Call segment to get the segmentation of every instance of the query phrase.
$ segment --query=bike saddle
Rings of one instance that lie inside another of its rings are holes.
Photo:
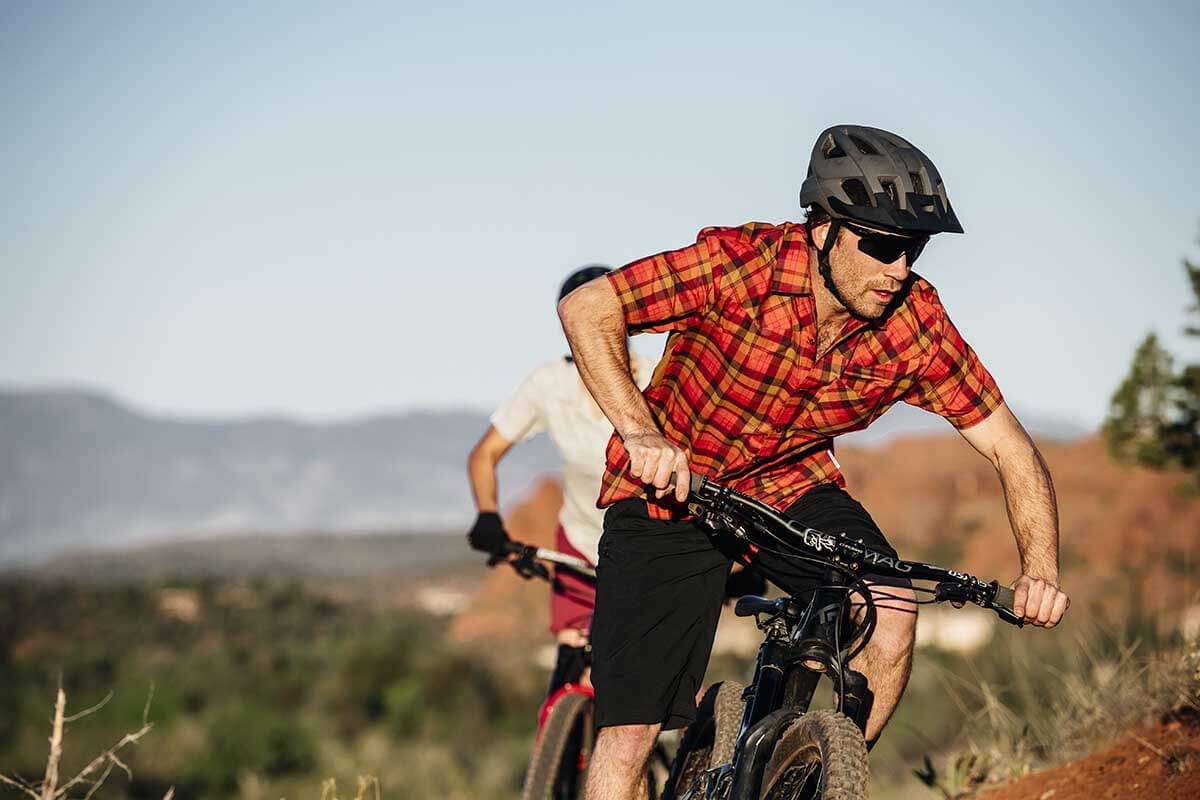
[[[798,612],[790,598],[785,597],[774,599],[770,599],[759,596],[747,595],[738,599],[734,609],[735,615],[740,617],[755,616],[759,614],[777,615],[785,612],[795,616]]]

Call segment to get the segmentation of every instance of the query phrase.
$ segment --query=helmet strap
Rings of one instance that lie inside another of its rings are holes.
[[[849,311],[850,306],[837,288],[832,278],[829,256],[833,247],[837,241],[841,226],[839,221],[835,219],[830,221],[830,227],[822,247],[817,250],[818,271],[822,278],[827,289],[838,302]],[[815,245],[812,240],[811,231],[807,231],[810,244]]]

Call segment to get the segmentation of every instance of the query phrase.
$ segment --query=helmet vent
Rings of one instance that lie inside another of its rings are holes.
[[[925,190],[923,184],[920,174],[915,172],[910,172],[909,174],[913,187],[914,192],[918,194],[925,194]]]
[[[899,205],[899,203],[896,186],[894,180],[881,180],[881,185],[887,195],[893,204]]]
[[[866,155],[879,155],[878,150],[865,140],[857,136],[849,135],[850,139],[858,149],[861,154]]]
[[[841,158],[846,156],[845,152],[839,144],[833,139],[832,135],[828,135],[822,144],[822,152],[826,159],[837,158]]]
[[[872,206],[871,197],[862,181],[855,178],[842,181],[841,188],[850,199],[851,205],[858,206]]]

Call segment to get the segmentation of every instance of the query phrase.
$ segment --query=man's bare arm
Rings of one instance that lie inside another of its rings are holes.
[[[1069,604],[1069,598],[1059,587],[1058,541],[1059,533],[1056,497],[1047,465],[1030,437],[1006,404],[1002,404],[984,421],[959,433],[996,468],[1003,488],[1009,518],[1020,556],[1022,575],[1015,583],[1015,611],[1029,622],[1045,627],[1052,627],[1060,621]]]
[[[497,465],[514,444],[501,435],[494,426],[490,426],[473,448],[468,457],[468,474],[477,511],[484,512],[497,512],[498,506]]]
[[[675,494],[680,503],[686,499],[690,477],[686,453],[663,437],[646,402],[631,375],[626,326],[620,303],[608,280],[599,278],[581,286],[559,302],[558,312],[579,372],[587,388],[618,433],[630,457],[629,471],[632,476],[656,487],[660,497],[669,488],[672,473],[676,474]]]

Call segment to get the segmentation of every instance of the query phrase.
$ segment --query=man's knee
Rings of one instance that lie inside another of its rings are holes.
[[[876,613],[876,628],[872,636],[872,642],[878,649],[898,655],[911,651],[915,644],[917,613],[916,595],[909,582],[905,581],[894,584],[876,584],[871,587]]]
[[[604,727],[600,729],[596,745],[597,751],[603,750],[606,758],[617,765],[636,770],[642,768],[652,749],[661,727],[659,724],[633,724]]]

